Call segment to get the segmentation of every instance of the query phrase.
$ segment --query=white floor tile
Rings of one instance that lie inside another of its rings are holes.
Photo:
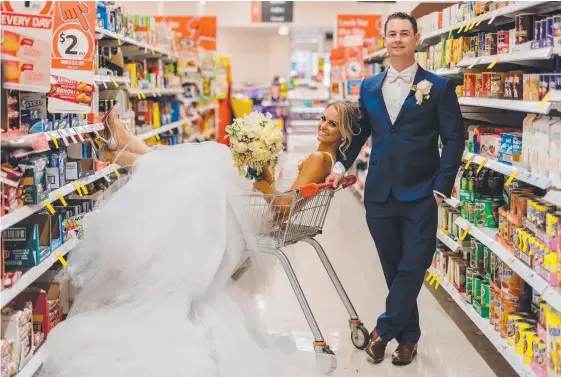
[[[349,317],[313,248],[306,244],[300,243],[285,250],[293,265],[315,316],[326,340],[337,356],[338,366],[335,376],[356,376],[389,377],[414,376],[447,377],[486,377],[495,375],[432,295],[423,287],[419,299],[422,335],[419,345],[419,354],[413,364],[403,367],[392,366],[390,357],[397,343],[393,342],[387,348],[385,361],[377,365],[370,364],[364,351],[356,350],[351,342],[348,321]],[[376,318],[383,312],[387,290],[374,244],[368,231],[364,215],[364,207],[350,191],[342,191],[337,194],[330,209],[323,235],[318,236],[317,240],[322,244],[351,299],[360,317],[370,331],[376,322]],[[255,289],[256,303],[267,319],[267,325],[272,332],[289,332],[295,337],[298,349],[311,350],[313,337],[282,268],[279,263],[270,277],[270,286]],[[308,149],[298,148],[298,152],[289,152],[283,159],[283,176],[294,173],[292,165],[303,156],[302,150],[312,151],[315,145],[312,138],[308,138],[297,147],[308,144]]]

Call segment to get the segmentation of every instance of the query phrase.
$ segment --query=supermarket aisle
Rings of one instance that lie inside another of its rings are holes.
[[[285,251],[291,260],[324,336],[337,356],[338,366],[335,376],[351,376],[391,377],[406,376],[455,377],[472,376],[486,377],[495,375],[433,296],[426,288],[422,289],[419,299],[423,334],[419,347],[419,355],[412,365],[405,367],[396,367],[391,364],[390,356],[396,346],[395,342],[390,343],[386,352],[386,360],[378,365],[369,364],[365,353],[354,348],[350,340],[350,331],[347,323],[348,315],[313,249],[308,244],[299,244]],[[324,247],[351,299],[360,317],[370,331],[375,324],[376,318],[383,310],[387,291],[375,248],[364,219],[364,207],[350,190],[338,193],[332,205],[323,234],[317,238]],[[277,264],[268,288],[260,287],[254,290],[256,303],[267,319],[268,329],[274,333],[289,330],[294,337],[300,349],[311,351],[312,335],[281,266]],[[294,175],[296,162],[315,147],[314,138],[310,136],[298,136],[298,140],[289,140],[293,150],[284,157],[281,178]]]

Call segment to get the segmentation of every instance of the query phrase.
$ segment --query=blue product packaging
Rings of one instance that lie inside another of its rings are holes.
[[[519,161],[522,150],[522,133],[512,132],[510,133],[501,133],[501,143],[499,153],[499,161],[507,164],[512,165],[512,161]]]

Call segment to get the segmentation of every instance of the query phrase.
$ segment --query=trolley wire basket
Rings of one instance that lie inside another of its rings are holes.
[[[323,337],[295,273],[288,258],[281,248],[300,242],[305,242],[313,246],[316,251],[350,316],[351,339],[356,348],[363,349],[369,341],[369,333],[360,320],[350,300],[324,250],[314,237],[322,232],[332,198],[337,190],[333,189],[332,184],[310,184],[293,191],[274,195],[252,194],[245,195],[244,208],[244,215],[250,225],[251,233],[246,236],[252,241],[259,251],[275,255],[281,262],[309,325],[314,337],[313,345],[316,353],[333,354]],[[355,175],[344,178],[341,185],[342,189],[352,186],[356,181]],[[237,280],[250,265],[248,261],[241,267],[242,271],[236,271],[232,277]]]

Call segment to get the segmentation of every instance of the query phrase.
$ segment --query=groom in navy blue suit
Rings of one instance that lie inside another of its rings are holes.
[[[421,334],[417,299],[426,271],[430,265],[436,248],[437,217],[438,207],[451,193],[464,149],[464,124],[453,81],[428,72],[417,65],[414,55],[419,40],[416,19],[404,13],[395,13],[388,17],[384,29],[391,66],[387,71],[364,80],[361,86],[359,104],[361,115],[360,130],[342,159],[337,162],[327,181],[333,181],[335,187],[354,161],[369,136],[372,146],[364,197],[367,223],[377,249],[389,292],[386,301],[386,311],[379,317],[366,351],[376,364],[383,360],[386,346],[390,340],[396,339],[399,345],[392,356],[392,362],[397,365],[410,364],[417,352],[417,344]],[[438,148],[439,136],[444,146],[440,157]]]

